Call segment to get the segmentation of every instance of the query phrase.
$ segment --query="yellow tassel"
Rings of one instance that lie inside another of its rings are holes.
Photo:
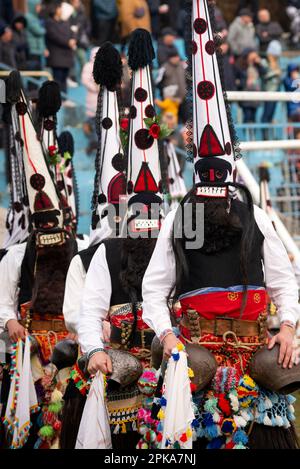
[[[162,409],[160,409],[157,415],[157,416],[159,420],[163,420],[165,417],[165,415]]]
[[[192,437],[192,432],[191,428],[188,428],[186,432],[187,437],[190,438]]]
[[[121,433],[124,433],[122,434],[127,433],[126,428],[126,424],[122,422],[122,424],[121,422],[122,428]]]
[[[178,351],[183,351],[185,347],[184,346],[182,343],[183,342],[179,342],[178,341],[177,346]]]
[[[190,368],[188,368],[188,376],[189,378],[193,378],[194,377],[194,373],[192,369]]]

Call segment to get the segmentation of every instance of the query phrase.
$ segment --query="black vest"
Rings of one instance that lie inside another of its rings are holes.
[[[209,255],[205,254],[198,250],[188,249],[185,252],[186,257],[189,270],[188,278],[183,282],[182,294],[202,288],[209,287],[217,287],[226,288],[231,286],[240,285],[244,282],[240,267],[240,241],[231,247],[221,252]],[[255,221],[253,246],[249,256],[247,265],[248,285],[252,285],[264,287],[264,278],[262,266],[262,247],[264,238]],[[233,201],[231,209],[237,213],[242,223],[248,215],[248,209],[246,205],[239,201]]]
[[[80,257],[84,268],[86,273],[87,273],[91,262],[94,255],[101,243],[100,242],[96,244],[87,248],[87,249],[80,251],[78,254]]]
[[[34,273],[36,257],[36,251],[35,236],[33,232],[29,237],[27,241],[26,247],[25,254],[22,261],[21,267],[21,271],[19,285],[19,291],[18,304],[19,308],[24,303],[26,303],[32,299],[32,293],[34,281]],[[77,243],[75,239],[68,242],[73,243],[74,256],[77,253]]]
[[[111,278],[112,290],[111,298],[110,302],[110,306],[113,306],[126,303],[131,303],[128,293],[125,292],[121,284],[120,278],[122,249],[123,238],[115,238],[113,239],[108,239],[104,241],[105,246],[106,250],[106,257],[109,270]],[[141,291],[136,301],[142,301]]]

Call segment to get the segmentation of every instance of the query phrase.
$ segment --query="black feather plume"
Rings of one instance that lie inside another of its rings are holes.
[[[22,85],[22,81],[21,76],[19,71],[15,70],[13,70],[10,74],[6,80],[6,101],[11,104],[15,103],[19,101],[21,95]]]
[[[68,131],[64,131],[59,135],[58,140],[58,144],[59,150],[62,155],[66,152],[68,152],[72,158],[74,154],[74,140],[72,134]]]
[[[120,55],[116,48],[109,42],[105,42],[98,50],[96,54],[93,69],[93,76],[96,83],[102,86],[104,86],[110,91],[115,91],[120,83],[122,76],[122,63]]]
[[[140,68],[143,68],[151,64],[155,56],[152,40],[150,33],[146,30],[141,28],[135,30],[132,34],[130,40],[128,51],[128,64],[130,68],[134,71]]]
[[[40,89],[37,103],[37,107],[38,113],[40,118],[46,118],[51,116],[55,116],[59,110],[61,106],[61,100],[60,87],[58,83],[54,81],[47,81],[43,83]]]

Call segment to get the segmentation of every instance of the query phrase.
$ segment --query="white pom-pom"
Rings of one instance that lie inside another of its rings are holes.
[[[283,427],[283,420],[281,416],[277,415],[275,419],[277,425],[281,427],[282,425]]]
[[[272,426],[272,422],[268,416],[266,415],[263,420],[264,425],[268,426]]]

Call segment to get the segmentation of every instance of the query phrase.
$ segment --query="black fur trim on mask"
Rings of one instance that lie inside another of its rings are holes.
[[[122,63],[120,55],[116,48],[109,42],[105,42],[98,50],[95,59],[93,69],[93,76],[96,83],[102,86],[104,86],[110,91],[115,91],[121,81],[122,77]]]
[[[144,29],[139,28],[139,29],[134,30],[131,36],[129,45],[128,50],[128,64],[130,68],[134,71],[152,64],[153,59],[154,61],[155,55],[152,40],[150,33]]]
[[[72,134],[68,131],[64,131],[59,135],[58,140],[58,144],[59,150],[62,155],[67,152],[69,153],[72,158],[74,154],[74,140]]]
[[[12,104],[18,102],[20,98],[21,94],[22,86],[22,79],[19,71],[15,70],[13,70],[10,74],[6,80],[6,100],[7,102]]]
[[[37,104],[37,110],[40,118],[45,118],[56,115],[60,109],[61,105],[61,98],[60,87],[58,83],[54,81],[47,81],[43,83],[40,89]]]

